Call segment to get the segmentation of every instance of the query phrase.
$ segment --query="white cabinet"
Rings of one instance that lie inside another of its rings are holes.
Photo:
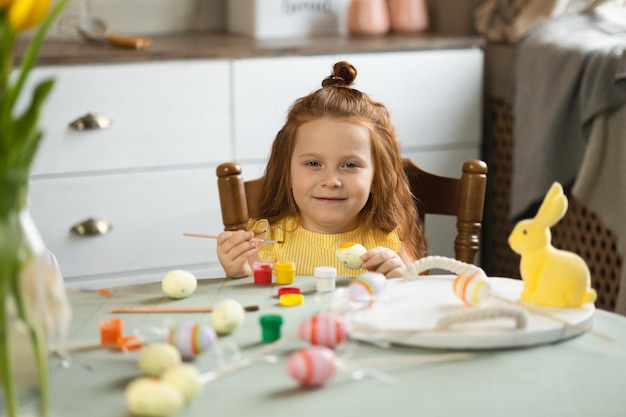
[[[365,92],[388,107],[404,150],[409,151],[456,148],[460,146],[477,148],[481,140],[481,103],[483,55],[481,49],[455,49],[400,52],[354,54],[299,57],[247,59],[236,60],[233,65],[234,89],[233,93],[235,157],[240,160],[267,156],[274,137],[284,123],[288,108],[296,99],[319,88],[324,77],[331,74],[333,64],[341,59],[350,62],[357,68],[358,73],[354,87]]]
[[[90,176],[80,176],[31,181],[30,202],[32,214],[48,246],[57,256],[64,275],[69,281],[79,278],[90,280],[107,278],[130,278],[134,275],[153,274],[160,275],[159,271],[177,268],[194,268],[206,274],[210,268],[221,270],[215,255],[215,241],[207,239],[195,239],[182,236],[183,232],[211,232],[222,230],[221,214],[216,200],[217,192],[215,169],[210,167]],[[69,231],[72,226],[89,218],[99,219],[111,225],[111,231],[102,235],[77,235]]]
[[[34,80],[49,76],[56,78],[56,84],[43,112],[42,123],[45,129],[45,138],[33,170],[33,175],[77,173],[88,171],[102,171],[196,164],[222,160],[230,155],[229,94],[229,63],[219,61],[180,61],[157,63],[67,66],[36,68]],[[87,113],[101,114],[113,120],[111,127],[101,130],[76,131],[68,128],[69,123]]]
[[[414,52],[397,52],[385,54],[370,54],[347,56],[346,58],[355,65],[359,73],[356,86],[386,105],[389,109],[404,150],[418,149],[453,148],[462,145],[477,145],[481,142],[482,77],[483,55],[480,49],[464,49],[460,50],[433,50]]]
[[[47,66],[35,68],[31,82],[50,75],[58,80],[41,119],[46,133],[32,172],[29,203],[33,215],[49,248],[57,255],[67,283],[91,287],[160,280],[169,269],[188,269],[201,278],[222,276],[214,240],[183,237],[182,232],[217,233],[223,229],[215,173],[216,165],[230,160],[242,163],[246,179],[261,176],[273,140],[294,100],[320,87],[336,60],[349,60],[359,71],[355,86],[389,106],[405,155],[435,171],[458,176],[462,160],[479,156],[481,107],[482,51],[467,49],[280,57],[206,59],[112,64]],[[455,224],[437,223],[428,225],[433,253],[452,256],[450,247]],[[69,128],[68,123],[90,112],[110,117],[114,123],[107,129],[78,131]],[[89,218],[103,219],[113,225],[109,233],[82,237],[70,232],[71,227]]]
[[[195,271],[201,276],[219,276],[223,274],[215,256],[215,241],[183,237],[182,232],[219,232],[222,228],[215,175],[216,164],[230,159],[230,119],[229,62],[225,60],[190,61],[150,62],[152,63],[45,67],[35,69],[32,82],[51,75],[57,80],[41,120],[45,135],[32,172],[29,201],[31,211],[47,245],[57,255],[66,282],[89,286],[158,280],[170,269],[183,268]],[[106,129],[77,131],[68,127],[69,123],[89,112],[105,115],[113,120],[112,125]],[[71,227],[90,218],[102,219],[112,225],[107,234],[80,236],[70,232]]]
[[[322,79],[329,74],[337,58],[333,56],[315,56],[242,59],[233,61],[233,116],[235,155],[236,160],[242,160],[269,156],[270,148],[275,137],[285,121],[288,109],[296,99],[312,92],[321,86]]]

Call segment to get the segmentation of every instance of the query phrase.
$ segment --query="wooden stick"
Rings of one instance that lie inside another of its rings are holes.
[[[183,233],[183,236],[194,237],[206,238],[217,239],[218,237],[218,235],[207,234],[191,233]]]
[[[359,368],[372,366],[376,367],[383,366],[391,366],[406,365],[426,363],[445,362],[450,361],[465,360],[473,357],[472,353],[459,352],[455,353],[431,354],[400,356],[378,357],[355,359],[349,360],[344,363],[347,368]]]
[[[97,343],[92,344],[79,345],[69,346],[63,346],[57,350],[69,353],[78,352],[82,352],[95,350],[106,349],[116,348],[118,347],[117,343],[105,344]]]
[[[132,307],[115,307],[111,309],[111,313],[181,313],[204,312],[212,312],[214,308],[213,306],[134,306]],[[245,306],[244,310],[248,312],[256,311],[260,310],[258,305],[252,305],[250,306]]]
[[[298,331],[292,331],[264,347],[253,359],[247,359],[245,358],[240,361],[220,370],[206,372],[200,375],[202,385],[203,384],[207,384],[223,377],[234,373],[240,370],[259,362],[264,357],[271,353],[277,348],[298,334]]]
[[[218,235],[207,234],[191,233],[183,233],[183,236],[194,237],[206,238],[217,239]],[[275,240],[252,238],[251,241],[265,243],[282,243],[282,242]]]
[[[253,364],[254,362],[249,359],[244,358],[238,362],[219,370],[206,372],[200,375],[200,382],[204,385],[212,382],[216,380],[232,374]]]

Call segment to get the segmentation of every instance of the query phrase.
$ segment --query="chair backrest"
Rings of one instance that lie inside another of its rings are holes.
[[[457,178],[441,176],[422,169],[409,159],[403,159],[404,168],[408,178],[420,219],[415,220],[423,222],[426,214],[436,214],[456,216],[457,234],[454,243],[455,258],[467,263],[474,263],[476,254],[479,250],[487,176],[487,164],[479,160],[468,160],[463,163],[461,176]],[[260,178],[244,182],[241,166],[233,161],[218,166],[216,170],[224,230],[241,230],[247,227],[249,218],[257,218],[259,201],[264,179]]]

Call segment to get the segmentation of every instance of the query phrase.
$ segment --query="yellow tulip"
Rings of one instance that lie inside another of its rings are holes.
[[[16,31],[22,31],[35,26],[44,18],[50,6],[51,0],[0,0],[0,1],[12,3],[8,11],[8,18],[10,26]]]
[[[10,7],[14,0],[0,0],[0,11],[3,10],[8,9],[6,8]]]

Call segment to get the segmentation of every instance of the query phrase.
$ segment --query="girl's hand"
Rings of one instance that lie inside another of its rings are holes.
[[[228,277],[239,278],[253,275],[253,270],[252,265],[257,253],[259,243],[251,240],[254,236],[254,233],[250,231],[228,231],[219,233],[217,240],[217,254],[220,262]]]
[[[398,254],[391,249],[379,246],[363,254],[361,258],[363,261],[362,268],[383,274],[388,278],[393,278],[402,277],[402,273],[406,270],[406,266],[401,256],[402,252],[402,248]]]

